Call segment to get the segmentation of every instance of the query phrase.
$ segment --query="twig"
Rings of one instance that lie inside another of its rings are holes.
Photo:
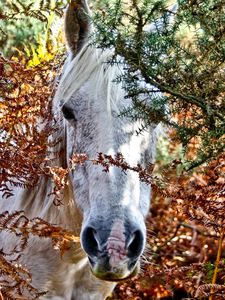
[[[217,255],[215,266],[214,272],[212,280],[212,285],[216,284],[216,282],[218,271],[219,264],[221,256],[222,251],[222,247],[224,236],[224,232],[222,228],[221,232],[222,231],[220,235],[219,244]],[[214,287],[212,287],[210,291],[210,293],[209,300],[213,300]]]
[[[4,300],[4,298],[0,290],[0,300]]]

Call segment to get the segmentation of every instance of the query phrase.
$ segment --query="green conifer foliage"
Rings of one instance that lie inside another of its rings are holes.
[[[63,9],[66,5],[67,1],[65,0],[58,1],[50,0],[40,0],[36,1],[32,0],[14,0],[10,1],[6,0],[2,0],[0,4],[0,50],[5,56],[9,56],[16,55],[18,51],[24,51],[24,48],[28,48],[30,45],[30,48],[36,48],[42,35],[44,35],[47,28],[49,24],[49,20],[52,19],[56,20],[63,15]],[[49,18],[51,14],[52,18]]]
[[[192,143],[197,141],[197,150],[191,161],[185,160],[185,168],[192,168],[199,165],[208,160],[215,157],[224,150],[225,117],[224,91],[225,25],[225,18],[223,1],[219,0],[209,1],[197,0],[180,0],[177,5],[168,5],[166,1],[143,0],[138,1],[134,0],[127,1],[117,0],[110,3],[104,10],[95,14],[94,23],[96,30],[94,36],[94,42],[100,48],[115,48],[115,55],[111,63],[117,63],[123,65],[124,74],[118,77],[117,81],[122,82],[128,98],[132,98],[132,106],[125,109],[121,114],[135,119],[141,119],[145,122],[142,131],[151,122],[161,122],[176,129],[178,137],[187,152]]]

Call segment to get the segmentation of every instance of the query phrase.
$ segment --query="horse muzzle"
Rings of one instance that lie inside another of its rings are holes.
[[[100,259],[96,259],[95,261],[89,257],[89,259],[91,270],[94,276],[100,279],[107,281],[119,282],[120,281],[126,280],[133,277],[137,275],[140,269],[138,260],[132,261],[128,259],[123,262],[121,262],[118,266],[114,267],[111,266],[109,262],[111,258],[105,257]]]
[[[134,276],[138,273],[139,267],[138,261],[141,254],[142,254],[145,243],[145,233],[137,226],[125,226],[121,220],[116,220],[107,230],[107,226],[97,226],[97,222],[95,225],[89,223],[83,230],[81,236],[82,247],[88,256],[93,274],[100,279],[111,281],[120,281]]]

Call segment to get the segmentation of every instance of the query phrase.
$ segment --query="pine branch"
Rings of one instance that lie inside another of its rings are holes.
[[[140,60],[137,66],[134,61],[133,63],[132,57],[135,57],[135,53],[131,53],[125,58],[128,58],[128,63],[129,63],[134,66],[135,69],[139,69],[140,70],[142,75],[145,80],[145,82],[150,84],[157,88],[162,92],[166,93],[180,99],[184,100],[188,103],[190,103],[199,107],[203,110],[206,114],[211,116],[214,115],[220,119],[220,120],[225,121],[224,115],[222,115],[217,111],[213,109],[210,105],[205,103],[204,99],[195,96],[183,94],[168,86],[161,83],[159,79],[157,77],[149,76],[146,67]],[[124,55],[124,50],[123,53],[119,53],[117,54]]]

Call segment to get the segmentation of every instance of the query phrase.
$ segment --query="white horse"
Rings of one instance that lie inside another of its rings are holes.
[[[54,224],[58,224],[80,236],[81,244],[75,244],[61,257],[59,252],[53,248],[50,240],[33,238],[29,240],[29,244],[22,256],[21,260],[32,273],[32,285],[43,291],[49,291],[40,299],[69,300],[98,300],[105,299],[112,291],[118,281],[134,276],[139,270],[139,261],[145,247],[146,235],[145,218],[148,212],[150,201],[150,187],[139,180],[137,173],[130,171],[125,174],[118,168],[111,168],[108,173],[103,172],[101,166],[94,165],[90,162],[85,162],[69,174],[69,183],[63,191],[63,205],[56,207],[49,195],[53,185],[51,181],[45,178],[41,178],[37,186],[31,190],[16,189],[14,193],[14,199],[1,200],[1,211],[24,210],[26,215],[30,217],[38,216]],[[65,21],[66,36],[70,51],[53,103],[53,109],[59,121],[61,140],[58,151],[63,150],[63,154],[59,159],[59,166],[67,167],[72,153],[85,153],[91,158],[95,158],[99,152],[112,155],[120,151],[131,166],[139,164],[146,166],[154,161],[157,130],[157,126],[153,124],[148,131],[136,136],[136,130],[140,127],[140,122],[132,122],[128,119],[117,117],[120,110],[131,105],[131,100],[124,97],[124,91],[121,86],[113,81],[121,72],[118,66],[113,66],[106,63],[112,55],[112,51],[102,51],[86,44],[89,28],[88,7],[85,0],[71,1],[67,9]],[[8,239],[1,243],[5,249],[11,249],[13,241]]]

